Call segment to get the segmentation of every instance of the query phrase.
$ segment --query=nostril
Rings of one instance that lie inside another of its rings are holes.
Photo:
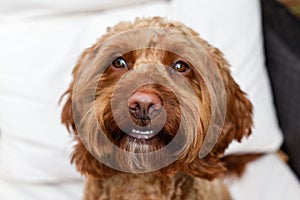
[[[149,108],[149,115],[150,119],[152,119],[156,117],[160,112],[162,109],[162,105],[160,104],[152,104]]]
[[[138,102],[132,102],[134,103],[129,103],[128,106],[130,111],[136,112],[136,111],[140,110],[140,106]]]
[[[160,104],[151,104],[149,107],[149,112],[150,110],[153,111],[160,111],[162,109],[162,105]]]

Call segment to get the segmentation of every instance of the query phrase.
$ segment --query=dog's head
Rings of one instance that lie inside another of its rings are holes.
[[[234,139],[240,141],[242,137],[250,134],[252,123],[252,107],[245,95],[231,77],[228,64],[220,51],[201,39],[197,33],[182,24],[168,21],[158,17],[147,19],[137,19],[133,22],[122,22],[111,29],[94,45],[84,51],[73,72],[73,81],[65,94],[68,98],[64,106],[62,114],[62,121],[74,134],[77,141],[73,154],[72,161],[76,163],[78,169],[81,173],[91,175],[95,177],[104,177],[123,172],[149,172],[154,171],[162,175],[174,174],[181,172],[208,179],[212,179],[224,173],[226,169],[220,160],[229,143]]]

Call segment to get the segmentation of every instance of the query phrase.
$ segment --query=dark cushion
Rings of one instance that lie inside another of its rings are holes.
[[[300,178],[300,95],[300,22],[283,7],[274,0],[262,0],[262,9],[264,33],[265,47],[266,61],[274,96],[274,101],[277,111],[280,126],[284,135],[284,143],[282,148],[288,155],[290,159],[289,164]]]

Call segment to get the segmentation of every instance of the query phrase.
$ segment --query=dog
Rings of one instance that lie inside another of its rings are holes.
[[[61,117],[62,122],[73,135],[76,141],[71,161],[76,164],[77,170],[86,177],[84,200],[121,199],[207,199],[226,200],[232,198],[223,182],[224,176],[231,171],[230,166],[241,174],[245,163],[253,159],[253,156],[245,162],[239,164],[237,159],[224,157],[224,151],[233,140],[241,141],[242,138],[251,134],[252,120],[252,105],[245,94],[231,76],[228,62],[224,58],[222,53],[200,37],[195,31],[179,22],[173,22],[161,17],[137,18],[132,22],[121,22],[113,27],[107,28],[107,32],[92,46],[84,51],[73,71],[73,80],[64,95],[66,98]]]

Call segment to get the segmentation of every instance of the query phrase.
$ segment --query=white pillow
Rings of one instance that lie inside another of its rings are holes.
[[[234,76],[243,89],[247,92],[254,105],[254,127],[252,136],[241,144],[233,143],[227,152],[232,153],[249,152],[270,152],[278,149],[282,141],[282,136],[276,121],[269,84],[264,65],[264,57],[262,49],[262,41],[259,2],[258,0],[228,0],[224,1],[212,0],[184,1],[175,0],[166,2],[156,2],[108,10],[102,13],[78,14],[62,16],[61,15],[30,19],[18,19],[8,23],[5,15],[0,16],[7,22],[0,23],[0,36],[1,40],[0,51],[0,127],[1,131],[0,146],[0,177],[8,179],[36,182],[44,181],[49,182],[57,182],[79,176],[69,164],[69,156],[72,143],[65,129],[60,122],[60,109],[57,104],[59,98],[69,84],[71,72],[79,55],[84,49],[92,44],[104,33],[107,26],[111,26],[122,20],[132,20],[137,16],[167,16],[171,19],[179,20],[198,31],[208,41],[222,50],[232,66]]]
[[[141,4],[150,0],[71,0],[73,1],[65,0],[25,0],[27,1],[21,0],[3,0],[1,3],[0,11],[5,12],[23,11],[30,10],[41,10],[49,12],[63,13],[70,12],[79,12],[92,11],[101,10],[131,5],[137,4]],[[165,1],[161,0],[159,1]]]

